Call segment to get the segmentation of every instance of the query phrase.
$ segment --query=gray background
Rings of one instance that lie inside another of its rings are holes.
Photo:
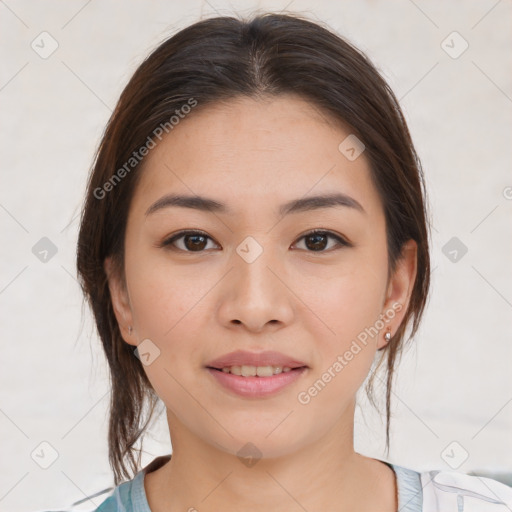
[[[460,471],[512,471],[512,382],[511,370],[512,245],[511,106],[511,1],[314,1],[225,2],[220,0],[179,2],[103,1],[32,2],[8,0],[0,2],[1,66],[0,81],[2,187],[0,191],[1,260],[0,289],[1,341],[0,432],[0,509],[15,512],[63,507],[112,484],[106,449],[108,376],[89,312],[83,305],[73,266],[79,214],[88,170],[105,124],[125,83],[146,54],[165,38],[204,16],[287,9],[324,22],[367,52],[400,99],[425,170],[431,204],[432,232],[433,291],[421,330],[402,362],[394,395],[392,443],[388,460],[417,470],[455,468]],[[384,459],[384,421],[360,397],[364,415],[356,411],[356,449],[365,454]],[[171,450],[164,418],[154,424],[144,444],[143,464]],[[97,498],[82,505],[84,511],[96,507],[103,499]]]

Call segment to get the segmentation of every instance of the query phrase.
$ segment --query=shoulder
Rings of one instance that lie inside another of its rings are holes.
[[[109,494],[94,512],[129,512],[140,511],[149,512],[149,508],[140,508],[141,503],[140,502],[145,500],[145,496],[143,494],[143,473],[139,472],[133,479],[122,483],[112,490]]]
[[[94,512],[132,512],[132,507],[130,501],[131,490],[133,485],[133,480],[130,480],[119,485],[109,494]]]
[[[137,473],[133,479],[119,484],[93,512],[151,512],[148,503],[144,485],[144,479],[145,475],[159,468],[170,460],[171,454],[157,457]]]
[[[401,466],[391,465],[396,474],[399,498],[399,511],[404,512],[503,512],[512,510],[512,488],[496,480],[485,477],[469,475],[452,471],[430,471],[418,472]]]

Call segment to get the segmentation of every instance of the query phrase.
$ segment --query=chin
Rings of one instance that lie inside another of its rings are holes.
[[[298,437],[300,433],[298,426],[292,425],[288,425],[286,429],[282,426],[277,426],[280,421],[275,421],[271,424],[266,422],[237,428],[232,427],[228,429],[232,437],[224,431],[221,438],[215,437],[209,433],[202,439],[208,438],[211,445],[231,455],[235,455],[240,458],[243,463],[244,458],[255,459],[272,459],[287,456],[304,447],[308,444],[308,440],[303,438]]]

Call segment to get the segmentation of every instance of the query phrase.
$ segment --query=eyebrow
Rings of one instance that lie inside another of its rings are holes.
[[[335,193],[336,194],[318,195],[292,200],[280,206],[278,212],[280,216],[284,216],[288,214],[309,211],[326,208],[340,207],[349,207],[362,213],[366,213],[362,205],[357,201],[348,195],[341,193]],[[207,197],[169,194],[160,198],[149,207],[146,212],[147,216],[165,208],[174,207],[178,207],[189,208],[198,210],[231,215],[235,214],[227,205]]]

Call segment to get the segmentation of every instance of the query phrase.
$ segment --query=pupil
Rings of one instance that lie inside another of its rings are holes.
[[[188,249],[203,249],[205,244],[204,239],[205,241],[205,237],[201,235],[187,235],[185,238],[185,245],[186,245]],[[192,239],[196,239],[196,240],[196,241],[191,244],[187,243]],[[197,243],[197,239],[201,240]]]
[[[321,234],[315,234],[307,237],[307,240],[315,240],[313,247],[315,249],[321,249],[325,248],[325,240],[326,236]],[[318,241],[322,239],[324,243]],[[310,246],[307,243],[308,247]]]

